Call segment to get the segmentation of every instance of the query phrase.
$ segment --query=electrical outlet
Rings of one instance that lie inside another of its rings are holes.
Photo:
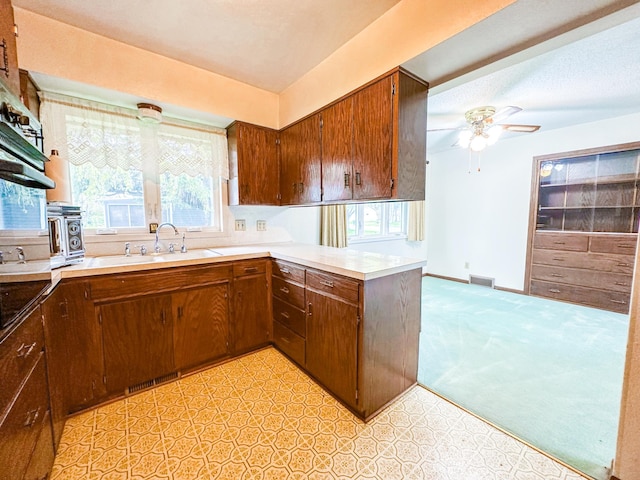
[[[464,267],[465,269],[469,269],[470,268],[470,264],[468,261],[464,263]]]
[[[267,229],[266,220],[257,220],[256,225],[257,232],[258,231],[266,231]]]
[[[156,233],[158,227],[158,223],[149,223],[149,233]]]
[[[245,231],[246,229],[246,221],[243,219],[239,219],[241,220],[235,220],[235,230],[238,231]]]

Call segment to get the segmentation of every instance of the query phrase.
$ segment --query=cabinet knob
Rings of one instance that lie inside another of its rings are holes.
[[[312,316],[312,304],[310,303],[308,303],[308,315],[311,316]]]

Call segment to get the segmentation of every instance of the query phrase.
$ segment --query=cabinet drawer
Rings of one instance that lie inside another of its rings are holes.
[[[277,298],[273,298],[273,316],[274,320],[279,322],[293,331],[302,337],[306,337],[306,318],[305,311],[299,309]]]
[[[0,419],[11,403],[14,396],[27,375],[31,370],[38,358],[39,353],[43,350],[44,338],[40,312],[40,308],[36,308],[11,334],[4,338],[0,346],[0,377],[2,384],[0,391]]]
[[[305,296],[304,287],[284,280],[275,276],[272,280],[273,295],[285,301],[294,306],[304,310],[305,308],[305,302],[304,304]]]
[[[166,269],[149,272],[111,275],[100,276],[91,279],[90,284],[92,300],[127,298],[133,295],[150,294],[165,292],[187,287],[192,287],[227,281],[231,278],[232,270],[231,263],[215,266],[182,267]]]
[[[266,260],[253,260],[255,261],[233,262],[233,277],[239,277],[247,275],[253,275],[267,272],[266,271]]]
[[[38,354],[38,361],[0,427],[0,463],[5,478],[18,479],[23,478],[29,462],[30,453],[34,450],[39,435],[48,409],[48,400],[44,356],[43,351]]]
[[[306,283],[308,287],[318,291],[330,294],[344,299],[353,303],[357,303],[359,298],[359,282],[355,280],[350,279],[312,270],[307,271]]]
[[[604,290],[610,290],[630,294],[632,280],[632,276],[618,273],[602,272],[592,270],[569,268],[541,265],[534,265],[532,268],[532,278],[538,280],[596,288]]]
[[[38,480],[47,479],[54,462],[54,455],[52,431],[50,421],[50,414],[48,410],[43,419],[36,445],[29,462],[27,470],[23,480]]]
[[[530,293],[533,295],[585,305],[621,313],[628,313],[629,307],[630,296],[624,293],[601,290],[594,288],[567,285],[536,280],[532,280],[531,283]]]
[[[301,337],[277,321],[274,321],[274,343],[278,348],[298,364],[304,367],[305,365],[305,339]]]
[[[600,236],[590,236],[590,251],[602,253],[610,253],[626,255],[635,255],[636,249],[637,237],[635,236],[605,235]]]
[[[532,263],[535,265],[550,265],[574,268],[579,268],[604,272],[614,272],[629,275],[633,275],[634,257],[630,255],[623,255],[560,251],[540,249],[533,249],[532,254]]]
[[[579,251],[587,252],[589,243],[589,236],[587,235],[576,234],[537,232],[534,238],[534,248],[558,250]]]
[[[272,271],[273,275],[295,282],[302,284],[306,283],[305,282],[305,268],[298,265],[278,260],[274,260],[272,263]]]

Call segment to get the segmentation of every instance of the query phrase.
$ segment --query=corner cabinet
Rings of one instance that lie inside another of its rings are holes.
[[[534,157],[533,191],[527,271],[527,286],[530,294],[571,302],[628,314],[640,212],[640,142],[600,148]]]
[[[242,122],[234,122],[227,130],[228,148],[230,172],[229,185],[229,205],[279,205],[279,131]]]
[[[421,268],[374,279],[363,281],[275,259],[272,265],[274,340],[276,347],[297,363],[346,406],[361,418],[368,420],[409,387],[416,383],[420,318]]]

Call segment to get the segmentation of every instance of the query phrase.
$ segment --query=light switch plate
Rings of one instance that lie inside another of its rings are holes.
[[[266,220],[257,220],[256,225],[257,232],[258,231],[266,231],[267,229]]]
[[[241,220],[235,220],[235,230],[238,231],[245,231],[246,229],[246,221],[243,219],[239,219]]]

